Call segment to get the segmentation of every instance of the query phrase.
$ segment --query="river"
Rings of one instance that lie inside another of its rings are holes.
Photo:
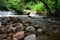
[[[8,16],[4,14],[5,15],[0,15],[0,19],[3,17],[17,17],[21,19],[23,21],[29,21],[34,24],[36,23],[37,24],[41,26],[42,27],[46,27],[46,31],[47,29],[49,33],[60,33],[60,19],[59,21],[60,18],[56,17],[53,17],[49,18],[51,17],[47,18],[43,16],[36,16],[30,17],[27,15],[8,15]]]

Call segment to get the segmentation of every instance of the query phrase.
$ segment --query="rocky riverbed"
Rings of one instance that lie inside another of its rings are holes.
[[[35,20],[31,21],[30,17],[29,20],[26,21],[26,20],[24,21],[24,20],[22,20],[22,18],[18,18],[18,17],[0,17],[1,27],[0,27],[0,40],[60,40],[60,32],[59,32],[59,27],[57,27],[57,25],[54,25],[52,26],[52,25],[49,25],[50,23],[47,24],[48,23],[43,21],[42,22],[39,22],[40,20],[39,21],[36,19],[35,21],[37,20],[38,22],[33,22]],[[54,24],[53,22],[52,24]],[[49,26],[51,26],[49,27]],[[33,19],[33,18],[32,19]],[[43,22],[43,23],[42,22]],[[60,26],[60,25],[59,25]]]

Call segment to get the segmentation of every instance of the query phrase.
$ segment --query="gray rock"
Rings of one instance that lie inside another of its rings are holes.
[[[36,40],[36,35],[34,34],[30,34],[32,35],[28,35],[28,36],[23,39],[25,40]]]
[[[27,31],[31,31],[31,32],[35,31],[35,28],[32,26],[30,26],[26,28]]]
[[[0,28],[1,26],[1,21],[0,23]]]

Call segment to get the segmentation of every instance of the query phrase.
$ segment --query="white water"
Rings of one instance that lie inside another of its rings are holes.
[[[0,11],[0,14],[1,16],[8,15],[6,16],[13,15],[16,13],[14,11],[14,13],[10,11]]]

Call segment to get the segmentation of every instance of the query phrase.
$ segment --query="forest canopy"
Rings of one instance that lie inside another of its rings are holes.
[[[18,11],[28,8],[32,10],[35,10],[39,12],[48,12],[49,10],[49,13],[53,13],[54,13],[56,9],[59,10],[60,10],[59,6],[60,8],[60,0],[0,0],[0,10],[8,10],[6,11],[11,10],[20,10]],[[48,14],[48,16],[49,15],[51,14]]]

